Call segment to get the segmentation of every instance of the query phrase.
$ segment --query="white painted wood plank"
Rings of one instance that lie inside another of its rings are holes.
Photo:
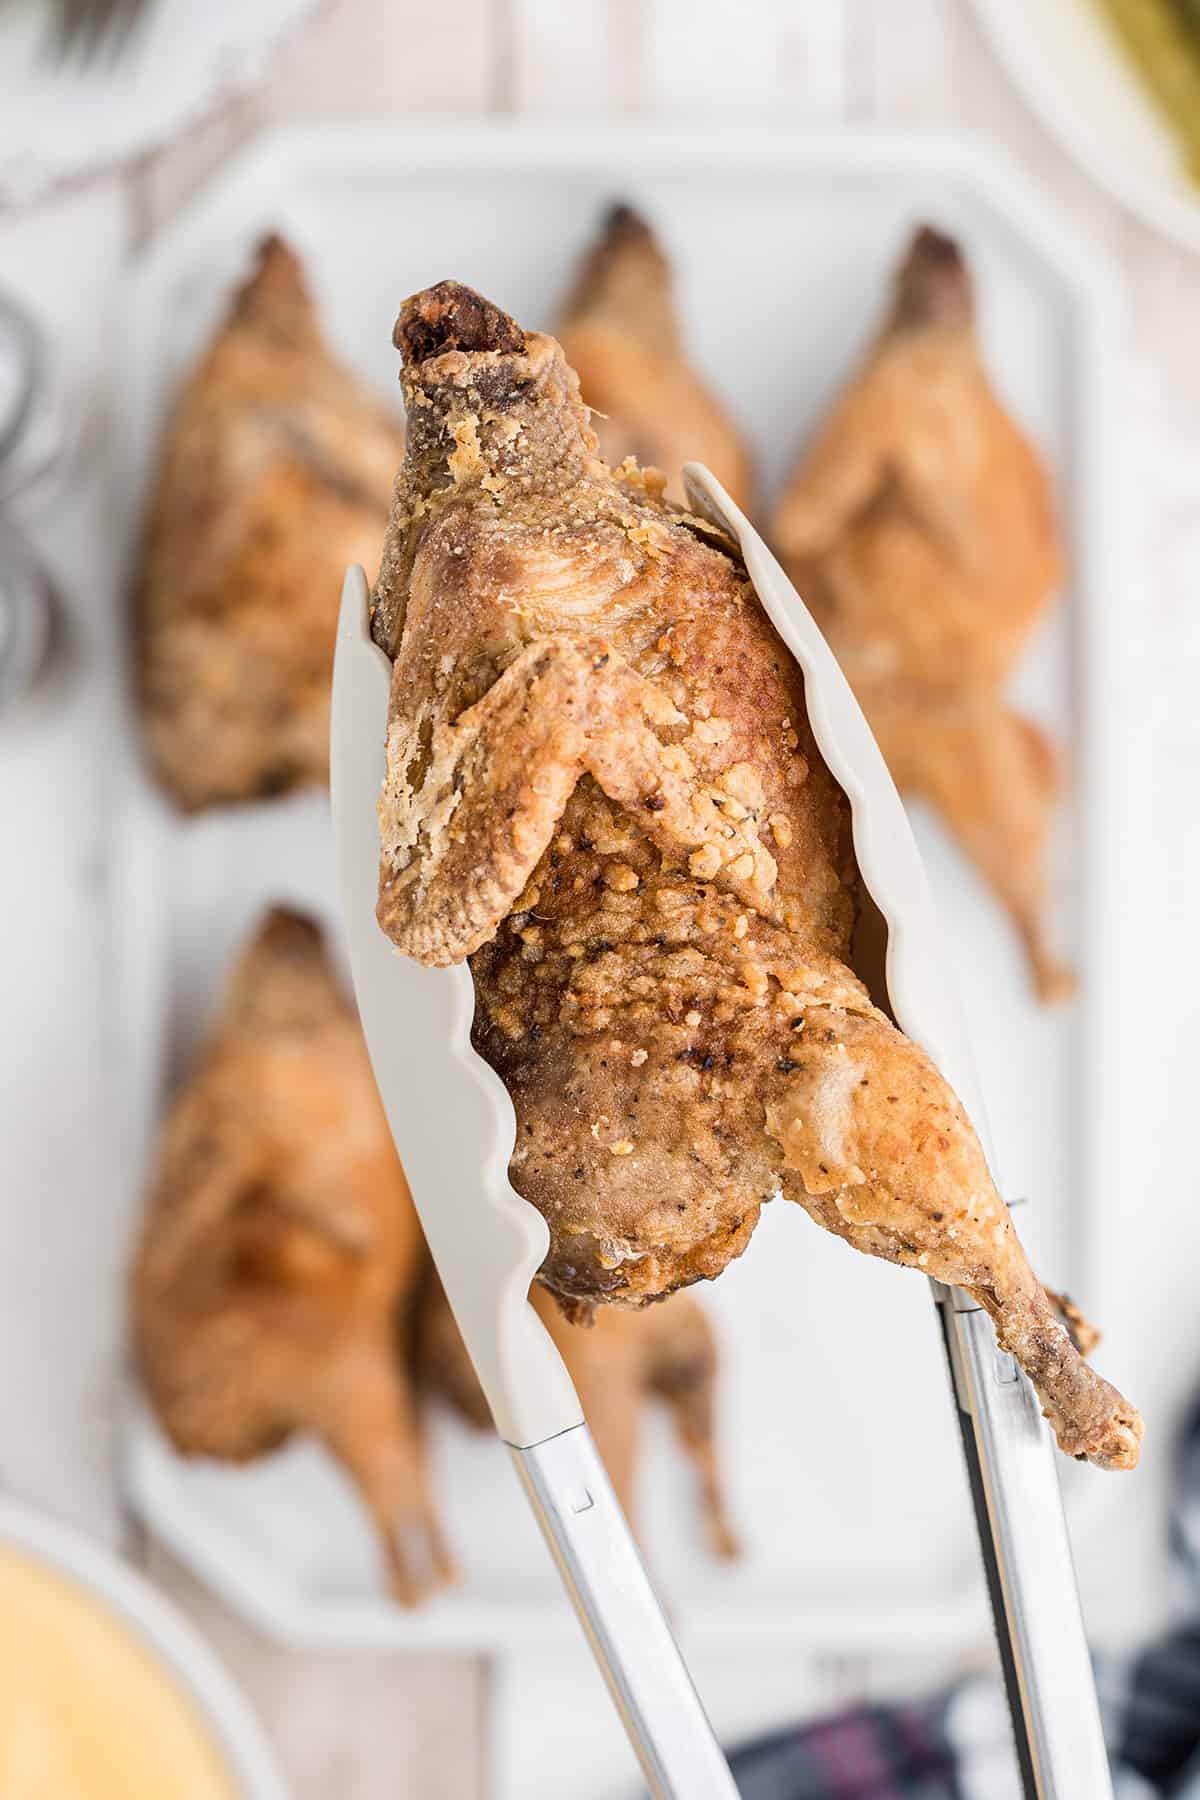
[[[331,0],[297,39],[280,52],[276,68],[260,88],[133,172],[138,243],[143,243],[172,218],[260,131],[273,126],[343,119],[405,120],[417,116],[482,115],[499,106],[508,60],[502,49],[503,9],[493,0],[456,0],[454,7],[431,7],[422,0]]]
[[[488,1800],[612,1800],[626,1800],[641,1789],[636,1763],[600,1674],[581,1643],[556,1654],[530,1652],[504,1658],[494,1669],[490,1706],[489,1761],[493,1781]],[[791,1725],[829,1710],[836,1701],[830,1666],[804,1658],[789,1658],[778,1653],[697,1653],[684,1644],[690,1668],[720,1741],[731,1746],[759,1733]]]
[[[399,1795],[421,1800],[482,1800],[485,1793],[481,1725],[486,1677],[482,1665],[462,1658],[369,1653],[297,1652],[269,1643],[233,1615],[160,1546],[149,1545],[147,1571],[191,1617],[245,1691],[277,1751],[294,1800],[396,1800]]]
[[[1104,1270],[1103,1356],[1143,1407],[1148,1429],[1134,1494],[1124,1481],[1088,1496],[1076,1554],[1085,1596],[1104,1640],[1137,1640],[1165,1605],[1162,1521],[1176,1484],[1170,1423],[1193,1403],[1200,1364],[1200,1314],[1195,1303],[1195,1271],[1200,1265],[1200,1216],[1178,1174],[1189,1165],[1191,1124],[1200,1069],[1195,1028],[1200,1015],[1200,965],[1192,949],[1196,894],[1200,885],[1200,836],[1194,828],[1196,787],[1200,776],[1200,720],[1194,692],[1200,644],[1200,372],[1194,352],[1195,260],[1132,219],[1121,220],[1120,242],[1128,289],[1129,360],[1122,434],[1131,543],[1121,598],[1129,645],[1120,676],[1125,723],[1119,744],[1143,803],[1128,822],[1121,848],[1131,875],[1113,923],[1126,952],[1116,964],[1123,980],[1114,1011],[1132,1027],[1111,1045],[1115,1085],[1128,1121],[1123,1147],[1125,1230],[1111,1245]],[[1122,1582],[1112,1583],[1111,1568],[1121,1567]],[[1149,1317],[1170,1323],[1147,1330]]]
[[[141,250],[161,227],[176,217],[231,158],[250,141],[260,127],[261,119],[258,98],[252,95],[233,102],[218,115],[171,146],[140,162],[129,174],[128,182],[133,212],[132,250]]]
[[[325,5],[314,27],[291,49],[260,94],[262,117],[269,123],[352,117],[401,121],[415,115],[476,114],[493,110],[504,9],[492,0],[453,0],[453,4],[429,4],[427,0],[337,0]]]
[[[959,0],[854,0],[850,42],[853,65],[849,76],[855,116],[870,122],[943,122],[952,108],[955,30]]]
[[[735,6],[724,0],[648,0],[644,8],[644,88],[647,109],[665,116],[767,118],[786,117],[792,125],[832,118],[842,110],[846,96],[846,58],[851,0],[822,0],[799,6],[792,0],[747,0]]]
[[[510,99],[512,111],[529,116],[590,116],[633,113],[641,109],[643,101],[640,77],[644,9],[639,0],[574,0],[511,0]]]
[[[0,1134],[6,1168],[0,1195],[0,1479],[15,1494],[104,1535],[115,1535],[114,1398],[124,1312],[121,1273],[130,1209],[111,1121],[115,1108],[106,1084],[107,826],[106,752],[114,731],[117,648],[111,556],[96,470],[103,467],[114,282],[126,234],[127,210],[119,182],[106,180],[24,215],[0,219],[0,285],[23,297],[47,330],[87,433],[60,482],[46,485],[39,501],[14,508],[42,552],[60,589],[67,647],[46,686],[0,722],[0,817],[4,826],[4,946],[0,969],[4,1054],[0,1083]]]

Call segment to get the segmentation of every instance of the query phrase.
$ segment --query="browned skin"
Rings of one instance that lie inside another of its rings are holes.
[[[160,1421],[180,1451],[238,1462],[250,1460],[303,1431],[320,1437],[350,1473],[377,1524],[396,1596],[410,1605],[452,1572],[429,1501],[422,1440],[409,1384],[396,1353],[396,1325],[423,1268],[423,1244],[412,1201],[383,1116],[358,1024],[335,982],[316,924],[281,908],[269,914],[236,966],[214,1034],[165,1123],[132,1285],[134,1340],[142,1378]]]
[[[1007,706],[1002,689],[1015,661],[1061,583],[1063,563],[1047,476],[1037,453],[998,400],[989,382],[975,333],[969,273],[955,244],[927,229],[918,233],[898,276],[894,305],[882,332],[790,480],[774,513],[773,538],[799,590],[838,656],[869,718],[899,787],[934,806],[1011,915],[1025,946],[1039,996],[1053,1001],[1071,990],[1072,978],[1048,947],[1044,927],[1046,838],[1060,782],[1056,750],[1042,729]]]
[[[188,810],[271,795],[327,780],[330,670],[340,584],[349,563],[377,567],[394,468],[404,446],[401,425],[367,395],[326,349],[297,257],[278,239],[270,239],[206,354],[182,390],[168,424],[136,582],[138,682],[149,757],[157,777],[177,806]]]
[[[627,206],[615,206],[582,263],[560,320],[559,335],[566,357],[578,375],[584,399],[591,408],[601,453],[614,467],[629,455],[644,467],[654,466],[665,475],[671,499],[683,500],[682,466],[690,459],[704,462],[743,508],[752,502],[753,475],[749,452],[727,413],[689,364],[675,307],[671,271],[664,252],[648,225]]]
[[[725,1499],[715,1443],[715,1390],[718,1366],[716,1340],[703,1309],[686,1293],[635,1312],[616,1307],[597,1308],[591,1326],[569,1322],[551,1291],[536,1283],[529,1296],[566,1363],[600,1454],[627,1517],[635,1518],[634,1494],[642,1414],[648,1402],[656,1399],[668,1406],[680,1444],[696,1470],[710,1547],[722,1559],[737,1556],[738,1546]],[[481,1430],[491,1426],[490,1413],[440,1283],[431,1276],[418,1313],[414,1364],[419,1383],[451,1404],[470,1423]]]
[[[1135,1411],[1081,1359],[1027,1262],[963,1109],[924,1055],[877,1010],[848,964],[856,881],[845,801],[813,747],[800,672],[773,634],[731,546],[709,529],[663,507],[654,485],[601,463],[575,380],[554,340],[532,333],[513,345],[513,323],[449,282],[406,303],[398,324],[410,434],[376,592],[374,634],[394,660],[382,828],[380,923],[403,952],[435,965],[470,959],[477,995],[476,1042],[512,1094],[519,1129],[511,1179],[546,1216],[552,1243],[541,1277],[567,1299],[637,1305],[720,1270],[746,1247],[764,1201],[783,1193],[852,1245],[971,1290],[1035,1382],[1064,1450],[1115,1467],[1134,1463],[1142,1424]]]

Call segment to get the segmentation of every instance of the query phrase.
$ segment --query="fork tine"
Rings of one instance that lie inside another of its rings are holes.
[[[54,0],[54,16],[42,50],[51,60],[61,65],[69,63],[86,69],[103,50],[110,67],[123,54],[148,9],[148,0]]]
[[[76,15],[80,0],[52,0],[51,15],[41,41],[39,54],[43,60],[56,64],[61,63],[69,54],[76,27]]]
[[[94,27],[94,12],[97,4],[107,5],[110,0],[55,0],[53,25],[46,38],[46,49],[51,60],[58,64],[66,64],[81,56],[86,59],[85,42]]]
[[[114,65],[127,50],[144,22],[149,10],[149,0],[114,0],[106,42],[107,58],[110,66]]]
[[[73,0],[70,41],[67,54],[85,65],[90,60],[113,0]]]

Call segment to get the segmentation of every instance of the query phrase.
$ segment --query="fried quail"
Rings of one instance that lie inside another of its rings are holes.
[[[378,1529],[395,1595],[412,1604],[452,1570],[430,1504],[419,1421],[397,1350],[397,1333],[423,1268],[423,1239],[381,1107],[356,1018],[337,985],[316,923],[297,913],[277,908],[267,916],[235,968],[213,1035],[166,1120],[132,1281],[134,1340],[142,1381],[159,1419],[178,1450],[243,1463],[305,1431],[321,1439],[354,1479]]]
[[[169,419],[136,579],[135,606],[137,680],[147,748],[153,771],[175,805],[185,811],[265,797],[327,781],[330,673],[340,584],[348,563],[377,567],[394,469],[403,447],[401,424],[367,394],[326,348],[297,256],[276,236],[261,247],[256,268],[178,400]]]
[[[448,281],[406,302],[396,328],[410,432],[374,598],[373,635],[393,661],[381,820],[380,924],[402,952],[434,966],[470,959],[476,994],[475,1045],[503,1079],[517,1112],[512,1182],[546,1217],[551,1245],[540,1276],[571,1305],[641,1304],[722,1269],[747,1246],[763,1203],[783,1194],[857,1248],[916,1268],[975,1294],[1034,1383],[1065,1452],[1118,1468],[1136,1462],[1141,1418],[1081,1357],[1028,1263],[963,1109],[925,1055],[876,1007],[849,962],[857,883],[845,799],[819,758],[808,721],[801,673],[772,632],[731,542],[663,504],[659,481],[602,463],[575,378],[554,339],[528,332],[473,291]]]
[[[563,311],[559,333],[565,356],[578,374],[584,399],[591,408],[602,455],[615,467],[628,455],[664,473],[672,500],[682,500],[682,466],[688,460],[704,461],[740,505],[749,506],[752,496],[752,469],[748,451],[728,415],[688,362],[676,309],[671,272],[664,250],[645,221],[628,206],[613,206],[598,237],[584,258]]]
[[[957,245],[927,228],[918,233],[898,274],[892,309],[881,333],[787,485],[775,512],[772,535],[784,563],[854,686],[900,789],[933,805],[1011,915],[1024,944],[1039,997],[1053,1001],[1071,990],[1071,976],[1049,948],[1044,924],[1046,839],[1060,779],[1056,748],[1044,730],[1008,705],[1002,686],[1061,582],[1063,562],[1047,475],[1036,451],[997,398],[986,373],[975,331],[971,277]]]
[[[614,1307],[597,1308],[592,1326],[569,1323],[551,1291],[536,1282],[529,1296],[567,1365],[598,1449],[625,1513],[632,1520],[640,1425],[647,1403],[656,1398],[669,1408],[680,1445],[696,1469],[710,1546],[717,1557],[736,1557],[738,1550],[724,1495],[716,1449],[714,1406],[718,1360],[716,1341],[704,1311],[688,1294],[679,1294],[662,1304],[635,1311]],[[490,1414],[440,1283],[431,1276],[419,1308],[415,1338],[415,1368],[418,1385],[446,1400],[463,1418],[480,1430],[491,1426]]]

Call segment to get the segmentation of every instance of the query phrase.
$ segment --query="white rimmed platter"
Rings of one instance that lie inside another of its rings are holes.
[[[1081,965],[1080,1001],[1052,1013],[1038,1008],[1006,921],[930,818],[917,819],[1011,1197],[1029,1197],[1021,1225],[1045,1276],[1102,1312],[1126,1198],[1114,1138],[1119,1118],[1111,1054],[1112,911],[1120,886],[1122,628],[1113,375],[1120,356],[1120,304],[1104,266],[996,156],[962,136],[903,132],[731,133],[522,127],[520,131],[447,125],[416,132],[357,128],[287,133],[257,147],[131,271],[115,505],[132,538],[165,406],[263,232],[281,228],[305,257],[332,341],[383,397],[397,394],[391,326],[403,295],[449,274],[469,280],[531,324],[547,325],[606,201],[626,197],[652,217],[673,255],[693,354],[760,448],[765,490],[775,488],[880,314],[890,270],[914,225],[928,219],[961,236],[977,273],[985,347],[999,387],[1054,465],[1073,573],[1063,605],[1030,647],[1014,692],[1067,745],[1074,776],[1056,847],[1057,932]],[[785,1698],[766,1676],[786,1658],[797,1707],[834,1692],[822,1670],[921,1651],[943,1670],[988,1644],[988,1626],[969,1503],[933,1312],[923,1282],[849,1253],[795,1211],[772,1206],[745,1257],[704,1294],[724,1343],[723,1452],[748,1553],[740,1568],[715,1567],[704,1554],[688,1481],[656,1420],[648,1434],[639,1501],[644,1540],[690,1656],[717,1683],[730,1658],[764,1675],[720,1721],[727,1734],[769,1722],[751,1692]],[[264,1628],[294,1643],[489,1651],[511,1668],[567,1656],[575,1629],[500,1449],[438,1416],[432,1432],[437,1490],[465,1574],[461,1586],[414,1615],[388,1603],[371,1534],[344,1480],[314,1445],[296,1444],[244,1471],[179,1460],[141,1412],[129,1439],[133,1500],[174,1550]],[[142,1180],[167,1084],[187,1064],[232,951],[267,902],[290,899],[334,921],[331,835],[322,796],[180,822],[150,793],[131,753],[123,782],[116,858],[121,1071],[131,1121],[132,1183]],[[496,1794],[534,1800],[558,1791],[519,1731],[497,1738]],[[1063,1468],[1085,1523],[1100,1476]],[[597,1744],[591,1797],[606,1794],[604,1753]]]

